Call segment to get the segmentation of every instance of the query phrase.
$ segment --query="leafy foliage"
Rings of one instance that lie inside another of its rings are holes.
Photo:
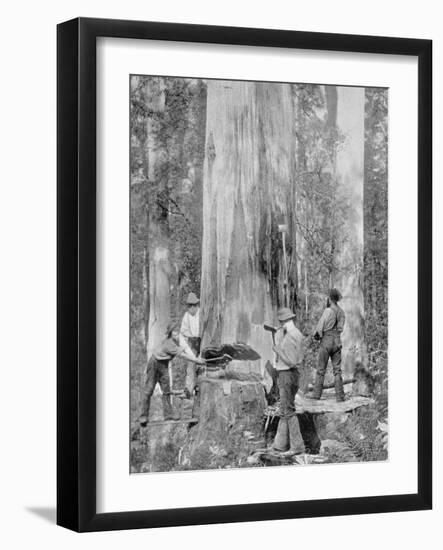
[[[364,205],[364,266],[365,334],[368,351],[369,371],[375,376],[377,405],[382,422],[387,425],[388,375],[388,359],[387,355],[388,341],[388,205],[388,90],[379,88],[367,88],[365,97],[365,170]]]
[[[378,461],[387,459],[387,425],[379,422],[380,414],[376,406],[359,409],[352,413],[346,422],[338,426],[337,431],[338,440],[346,444],[360,461]]]
[[[171,294],[169,314],[171,318],[179,317],[182,313],[185,295],[190,291],[199,292],[200,285],[202,222],[201,216],[202,202],[202,179],[204,155],[206,89],[203,81],[190,79],[138,76],[131,76],[131,107],[130,111],[131,131],[131,373],[132,388],[142,385],[142,374],[146,366],[146,346],[149,336],[150,299],[155,299],[155,290],[149,288],[150,275],[149,270],[151,252],[160,239],[163,246],[167,247],[170,266],[169,283]],[[131,400],[134,417],[138,404],[137,400]],[[180,380],[184,378],[184,367],[179,365]]]
[[[345,140],[345,136],[341,135],[331,117],[336,110],[336,104],[331,104],[321,86],[315,85],[293,85],[293,93],[297,107],[295,124],[297,129],[296,210],[292,223],[294,236],[292,240],[296,241],[296,256],[293,268],[299,271],[298,277],[297,300],[293,305],[298,308],[298,317],[302,330],[310,333],[325,304],[325,294],[328,288],[333,286],[338,275],[353,271],[359,258],[350,249],[352,242],[348,227],[354,222],[353,199],[348,190],[342,186],[335,169],[337,154]],[[345,249],[351,260],[347,263],[342,262]]]
[[[284,306],[284,296],[281,291],[283,246],[277,224],[287,222],[289,235],[285,250],[288,260],[289,306],[296,310],[298,326],[305,335],[311,332],[325,305],[325,291],[344,276],[363,272],[365,323],[365,340],[367,347],[369,369],[375,380],[375,406],[352,414],[347,422],[337,429],[337,441],[352,452],[358,460],[382,460],[387,457],[388,435],[387,296],[388,272],[387,238],[388,100],[387,90],[368,88],[365,92],[364,197],[364,257],[362,266],[349,230],[355,220],[354,197],[343,186],[335,170],[337,156],[346,139],[337,129],[334,119],[337,111],[333,93],[325,93],[323,85],[295,84],[292,88],[295,111],[296,144],[295,149],[295,174],[284,221],[264,211],[258,221],[260,229],[258,259],[259,268],[267,277],[273,306]],[[200,287],[202,236],[202,188],[206,119],[206,85],[202,80],[136,76],[131,79],[131,371],[133,390],[140,387],[140,374],[146,362],[147,323],[149,316],[149,262],[151,229],[154,223],[159,227],[170,254],[171,317],[179,317],[182,312],[184,297],[190,291],[198,292]],[[221,468],[247,466],[248,447],[241,435],[233,433],[222,447],[209,446],[194,454],[193,464],[181,462],[181,449],[171,444],[158,452],[154,462],[160,470]],[[305,358],[305,374],[301,386],[306,385],[317,362],[318,343],[309,342]],[[177,390],[184,383],[185,365],[178,360],[174,386]],[[329,461],[346,460],[339,447],[328,450]],[[139,451],[134,451],[133,462],[140,463]]]

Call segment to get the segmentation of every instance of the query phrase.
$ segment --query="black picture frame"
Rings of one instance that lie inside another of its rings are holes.
[[[430,40],[334,34],[117,20],[80,18],[58,24],[57,35],[57,120],[57,179],[58,183],[57,216],[57,346],[57,524],[77,531],[92,531],[327,516],[431,509],[432,503],[432,209],[432,44]],[[96,513],[96,251],[96,41],[97,37],[106,37],[305,49],[309,50],[408,55],[418,58],[418,414],[418,449],[417,494],[252,504],[112,513]]]

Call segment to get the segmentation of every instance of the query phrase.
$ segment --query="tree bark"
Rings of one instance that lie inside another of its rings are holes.
[[[364,138],[365,93],[364,88],[356,88],[338,87],[337,127],[346,136],[344,144],[340,148],[336,157],[338,183],[342,188],[349,201],[349,215],[344,221],[342,232],[348,237],[338,254],[338,264],[341,269],[336,275],[336,283],[343,295],[341,305],[346,315],[345,327],[342,335],[343,355],[343,372],[348,377],[352,377],[357,364],[366,366],[367,362],[366,346],[364,336],[364,303],[362,277],[364,249],[363,236]]]
[[[292,209],[295,202],[295,141],[293,99],[290,85],[247,82],[209,81],[207,91],[206,156],[204,168],[201,315],[203,346],[241,341],[250,344],[262,358],[247,365],[235,361],[224,378],[216,380],[200,379],[199,425],[194,429],[190,445],[190,463],[198,463],[203,448],[221,449],[221,453],[227,452],[225,465],[238,466],[263,436],[263,415],[266,404],[263,382],[266,361],[273,361],[272,340],[263,330],[263,322],[274,323],[276,308],[284,304],[285,296],[282,283],[286,275],[282,270],[284,252],[278,225],[285,224],[293,232]],[[288,235],[288,255],[295,267],[295,241]],[[241,441],[242,451],[235,454],[235,460],[228,460],[234,441]],[[268,390],[271,385],[271,378],[266,374]],[[241,372],[242,380],[230,380],[236,377]],[[297,280],[296,267],[292,280]]]
[[[243,82],[209,81],[207,94],[206,157],[204,172],[202,278],[202,311],[203,345],[237,341],[247,342],[262,355],[259,368],[263,375],[266,360],[272,360],[271,339],[264,336],[262,324],[273,320],[278,301],[278,283],[275,277],[275,259],[275,245],[281,245],[278,251],[282,257],[281,243],[277,228],[288,213],[288,197],[294,182],[294,117],[290,85]]]
[[[171,271],[169,238],[168,233],[167,190],[166,183],[161,176],[159,168],[162,161],[162,155],[166,154],[162,147],[159,138],[159,128],[158,115],[164,111],[165,105],[165,86],[162,78],[149,78],[146,82],[148,102],[147,107],[153,115],[147,118],[147,152],[148,176],[151,191],[148,200],[148,251],[149,281],[149,337],[147,343],[147,354],[148,358],[164,337],[167,325],[170,319],[170,280]]]

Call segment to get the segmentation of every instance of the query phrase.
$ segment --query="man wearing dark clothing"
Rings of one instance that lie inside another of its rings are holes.
[[[167,330],[166,337],[159,346],[154,351],[148,362],[146,374],[146,380],[142,405],[142,412],[139,421],[142,426],[148,422],[151,397],[158,381],[162,392],[162,400],[164,420],[178,420],[179,416],[174,414],[171,403],[171,391],[169,375],[169,363],[174,357],[179,356],[187,360],[202,365],[204,361],[188,354],[184,348],[178,345],[179,339],[179,333],[178,328],[175,323],[169,323]]]
[[[325,375],[329,359],[330,357],[333,369],[335,388],[336,400],[340,402],[345,400],[341,367],[341,349],[342,351],[341,336],[345,322],[345,312],[339,307],[337,302],[341,299],[341,295],[337,289],[334,288],[330,290],[328,304],[321,317],[317,325],[314,335],[316,339],[321,340],[317,368],[316,379],[312,395],[312,399],[320,399],[322,394]]]

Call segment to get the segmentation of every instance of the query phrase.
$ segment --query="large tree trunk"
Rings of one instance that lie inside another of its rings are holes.
[[[209,81],[207,93],[206,157],[204,170],[202,280],[201,286],[203,346],[239,341],[249,343],[262,358],[248,365],[242,364],[232,365],[226,378],[216,380],[200,379],[201,404],[198,427],[194,429],[195,438],[190,447],[191,463],[198,459],[203,437],[206,447],[221,448],[228,452],[233,440],[240,438],[245,448],[229,465],[238,465],[244,455],[260,440],[265,404],[263,381],[266,361],[273,360],[272,337],[263,331],[263,322],[275,322],[275,309],[285,301],[280,285],[285,274],[281,271],[283,253],[278,225],[287,222],[287,216],[295,202],[294,190],[295,152],[293,99],[290,85],[247,82]],[[229,380],[241,374],[242,382]],[[244,380],[244,372],[250,372],[250,380]]]
[[[206,158],[204,176],[203,220],[202,309],[203,345],[237,341],[247,342],[260,353],[262,358],[258,366],[262,374],[267,360],[272,360],[270,337],[263,333],[262,324],[273,320],[276,304],[277,286],[273,271],[276,267],[274,253],[280,242],[276,225],[284,220],[294,175],[294,123],[291,89],[289,85],[246,82],[209,81],[208,85]]]

